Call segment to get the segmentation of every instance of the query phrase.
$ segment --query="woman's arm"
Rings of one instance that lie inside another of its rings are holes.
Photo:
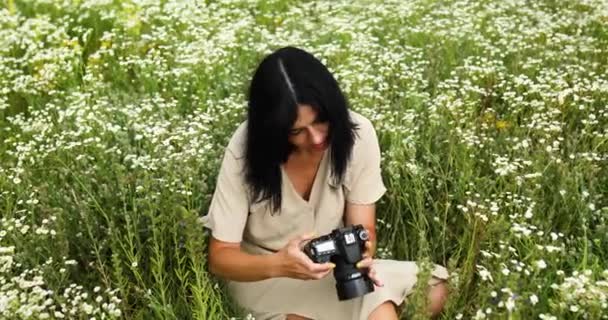
[[[370,257],[374,256],[376,248],[375,206],[375,203],[362,205],[358,204],[354,204],[347,202],[346,203],[344,218],[345,226],[361,224],[366,228],[369,233],[370,241],[369,239],[371,245],[369,250],[367,253]]]
[[[345,225],[354,225],[361,224],[365,228],[366,228],[369,234],[369,240],[366,244],[366,250],[363,256],[365,258],[357,263],[357,268],[368,268],[369,270],[368,274],[376,286],[380,287],[384,286],[384,282],[379,278],[373,266],[373,257],[375,253],[376,247],[375,211],[375,204],[359,205],[346,202],[346,205],[344,219]]]
[[[286,277],[305,280],[311,280],[320,279],[327,275],[335,266],[333,263],[325,263],[321,264],[313,263],[302,251],[302,245],[315,236],[312,234],[296,237],[287,243],[287,245],[277,252],[272,254],[264,255],[253,255],[242,251],[239,243],[224,242],[211,237],[209,245],[209,266],[210,272],[216,275],[229,280],[246,282],[263,280],[276,277]]]
[[[253,255],[243,252],[240,247],[240,243],[224,242],[211,237],[209,245],[209,271],[218,276],[227,279],[237,281],[255,281],[262,280],[278,276],[278,262],[274,255]]]

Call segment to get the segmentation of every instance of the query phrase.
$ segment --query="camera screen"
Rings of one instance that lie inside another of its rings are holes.
[[[321,254],[322,254],[329,251],[333,251],[335,250],[335,246],[333,241],[326,241],[321,243],[315,244],[315,247],[318,253]]]

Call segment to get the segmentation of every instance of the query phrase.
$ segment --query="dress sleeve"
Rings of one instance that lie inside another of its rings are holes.
[[[211,230],[213,237],[221,241],[237,243],[241,242],[247,219],[249,203],[247,190],[243,175],[243,159],[237,159],[233,153],[227,148],[224,155],[217,180],[216,186],[209,209],[208,214],[202,218],[203,225]]]
[[[386,191],[381,175],[381,166],[380,168],[381,156],[380,149],[376,133],[370,121],[368,120],[360,124],[357,137],[354,144],[350,168],[348,170],[344,184],[346,201],[353,204],[372,204],[379,200]]]

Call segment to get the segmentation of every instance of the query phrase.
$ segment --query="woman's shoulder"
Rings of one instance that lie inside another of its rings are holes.
[[[352,121],[357,124],[361,124],[366,125],[370,124],[371,126],[371,121],[367,118],[361,114],[355,111],[351,110],[349,110],[349,114],[351,118]]]
[[[350,110],[349,111],[352,122],[357,126],[355,145],[360,144],[359,142],[363,141],[367,141],[370,139],[376,139],[376,135],[375,130],[373,124],[369,119],[357,112]]]
[[[232,153],[235,158],[239,159],[244,157],[245,155],[246,132],[247,126],[247,119],[241,123],[239,125],[232,135],[226,148],[226,149]]]

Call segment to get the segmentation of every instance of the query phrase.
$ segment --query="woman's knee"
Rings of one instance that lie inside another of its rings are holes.
[[[380,305],[373,310],[368,317],[368,320],[387,320],[398,319],[397,308],[392,301],[386,301]]]
[[[436,316],[441,313],[447,300],[449,292],[448,288],[445,281],[442,281],[438,283],[430,286],[428,294],[429,304],[429,311],[432,316]]]

